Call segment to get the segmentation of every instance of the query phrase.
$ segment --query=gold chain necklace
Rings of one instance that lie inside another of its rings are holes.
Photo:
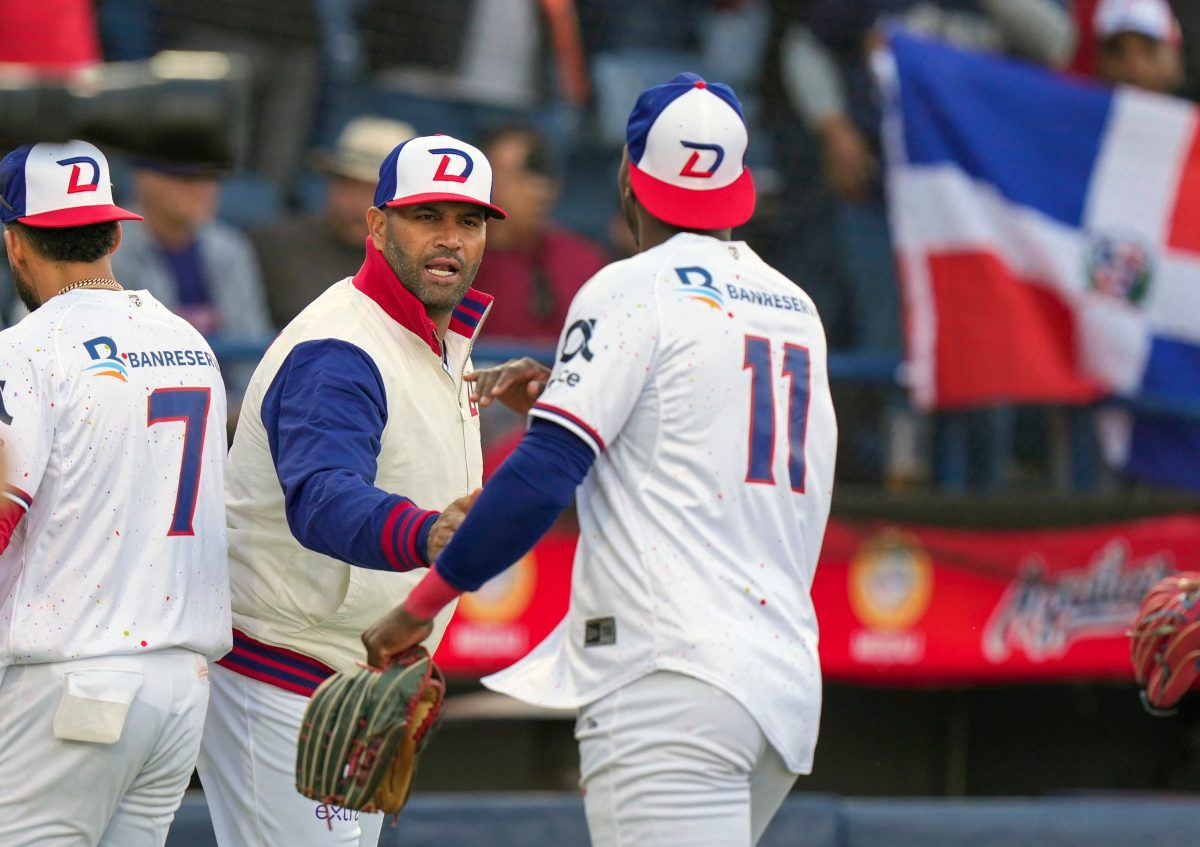
[[[108,278],[100,277],[98,278],[87,278],[72,282],[61,288],[57,294],[60,294],[77,289],[89,288],[93,289],[122,290],[122,286],[114,278]]]

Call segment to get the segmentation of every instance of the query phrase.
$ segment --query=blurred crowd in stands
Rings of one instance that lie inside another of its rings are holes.
[[[498,297],[483,340],[544,348],[554,344],[572,294],[602,265],[634,251],[614,190],[626,117],[635,93],[684,69],[731,84],[741,93],[752,129],[750,159],[760,191],[759,212],[738,236],[811,293],[836,353],[900,362],[903,352],[901,309],[881,180],[880,111],[866,56],[890,22],[955,43],[1009,54],[1067,73],[1195,98],[1200,88],[1200,3],[1154,0],[444,0],[436,4],[391,0],[67,0],[50,4],[0,0],[0,60],[59,75],[101,62],[144,59],[165,48],[234,51],[249,59],[253,81],[249,155],[242,167],[226,172],[153,160],[114,158],[118,199],[145,214],[145,224],[128,226],[114,268],[126,287],[146,288],[213,338],[261,345],[327,286],[359,269],[378,164],[394,145],[415,134],[447,133],[481,146],[495,169],[495,199],[511,217],[489,225],[488,250],[475,286]],[[925,419],[910,412],[902,388],[848,382],[837,389],[843,442],[839,473],[850,482],[947,481],[944,428],[956,427],[972,446],[958,483],[993,489],[1012,483],[1023,463],[1045,463],[1042,410],[995,408]],[[21,318],[0,262],[0,327]],[[225,365],[232,393],[246,383],[253,357]]]

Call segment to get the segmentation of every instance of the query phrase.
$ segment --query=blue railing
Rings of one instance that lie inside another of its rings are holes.
[[[1096,488],[1101,477],[1101,469],[1096,454],[1091,416],[1084,410],[1070,410],[1065,425],[1057,427],[1058,434],[1050,439],[1051,465],[1059,469],[1053,482],[1058,489],[1079,491]],[[904,366],[900,358],[893,355],[842,350],[829,352],[828,367],[833,384],[861,384],[888,393],[893,404],[906,404]],[[948,491],[966,490],[967,440],[951,414],[945,418],[950,421],[934,448],[940,469],[938,485]],[[1200,402],[1156,393],[1147,393],[1135,398],[1111,397],[1100,404],[1125,408],[1135,413],[1200,424]],[[554,345],[510,342],[482,342],[475,345],[473,357],[476,364],[482,366],[528,356],[549,366],[554,360]],[[259,359],[272,339],[210,338],[214,351],[223,364]],[[999,452],[998,459],[1010,458]],[[1011,445],[991,451],[1009,449]]]
[[[831,380],[841,382],[876,383],[882,385],[899,386],[902,363],[897,357],[885,354],[830,351],[828,364]],[[494,363],[527,356],[548,365],[553,363],[555,348],[553,344],[533,344],[514,342],[481,342],[476,344],[473,351],[473,360],[477,363]],[[222,363],[260,359],[273,339],[245,339],[218,337],[209,338],[211,346]]]

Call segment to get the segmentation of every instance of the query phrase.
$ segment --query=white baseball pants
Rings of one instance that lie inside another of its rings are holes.
[[[308,698],[241,675],[213,663],[209,664],[212,692],[198,768],[219,845],[228,847],[376,847],[385,817],[381,814],[365,814],[317,802],[302,795],[295,789],[295,761],[298,736]]]
[[[747,847],[756,844],[797,778],[763,735],[752,715],[736,700],[707,682],[677,673],[655,671],[581,709],[576,729],[581,761],[581,778],[588,826],[594,847]]]
[[[204,657],[182,648],[137,654],[0,668],[0,844],[10,847],[162,847],[191,776],[197,756],[208,697],[207,667]]]

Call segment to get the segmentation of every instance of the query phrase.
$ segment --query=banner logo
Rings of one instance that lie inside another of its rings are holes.
[[[459,598],[458,612],[465,621],[488,624],[512,624],[518,622],[531,603],[537,582],[536,557],[532,550],[511,567],[494,577],[474,592],[463,593]]]
[[[858,620],[876,629],[907,629],[916,623],[928,608],[933,586],[933,569],[929,556],[915,537],[896,530],[887,530],[860,546],[851,564],[849,574],[849,600]]]
[[[1176,571],[1169,553],[1152,554],[1138,561],[1130,561],[1129,545],[1122,539],[1114,539],[1097,552],[1085,569],[1046,575],[1044,561],[1037,555],[1024,563],[1017,578],[1011,583],[993,611],[984,629],[981,646],[983,654],[990,662],[1001,663],[1018,652],[1035,662],[1061,657],[1074,642],[1089,637],[1113,637],[1122,635],[1135,619],[1143,596],[1159,580]]]

